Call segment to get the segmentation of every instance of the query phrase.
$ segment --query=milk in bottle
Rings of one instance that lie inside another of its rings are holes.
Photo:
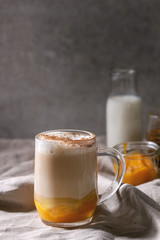
[[[122,142],[142,140],[142,103],[141,98],[137,95],[134,74],[135,74],[134,70],[129,70],[123,69],[125,70],[117,70],[113,73],[111,85],[111,93],[107,99],[106,108],[106,126],[107,146],[112,147]]]

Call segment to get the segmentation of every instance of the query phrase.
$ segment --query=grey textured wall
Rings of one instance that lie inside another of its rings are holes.
[[[109,90],[109,73],[112,68],[129,67],[136,67],[138,74],[139,91],[142,97],[144,105],[144,119],[151,108],[159,108],[160,98],[160,0],[102,0],[98,1],[86,0],[0,0],[0,137],[16,138],[33,137],[37,132],[49,129],[64,128],[74,128],[90,130],[98,134],[105,134],[105,103]]]

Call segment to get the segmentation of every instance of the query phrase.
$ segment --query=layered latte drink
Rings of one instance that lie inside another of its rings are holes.
[[[55,223],[73,223],[87,221],[92,217],[96,207],[97,201],[97,159],[95,135],[84,131],[76,131],[58,130],[56,131],[52,131],[41,133],[36,136],[35,157],[35,177],[34,194],[35,204],[41,218],[45,222],[55,225]]]

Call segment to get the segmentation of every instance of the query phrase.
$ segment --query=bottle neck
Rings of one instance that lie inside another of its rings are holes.
[[[135,77],[135,71],[131,69],[118,69],[113,72],[111,80],[111,91],[110,95],[138,95],[137,90],[136,82]]]

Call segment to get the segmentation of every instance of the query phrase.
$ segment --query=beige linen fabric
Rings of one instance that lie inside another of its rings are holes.
[[[0,142],[0,240],[29,239],[59,239],[70,240],[91,239],[95,240],[108,239],[156,239],[160,239],[160,179],[135,187],[125,184],[121,186],[119,191],[110,199],[101,206],[97,208],[92,223],[83,227],[69,230],[64,228],[55,228],[47,226],[42,223],[34,206],[33,199],[33,190],[34,178],[33,174],[34,164],[34,144],[33,140],[5,140],[1,139]],[[99,179],[99,185],[101,189],[106,185],[106,181],[103,176],[104,167],[100,166],[101,177]],[[97,138],[99,142],[102,143],[101,138]]]

